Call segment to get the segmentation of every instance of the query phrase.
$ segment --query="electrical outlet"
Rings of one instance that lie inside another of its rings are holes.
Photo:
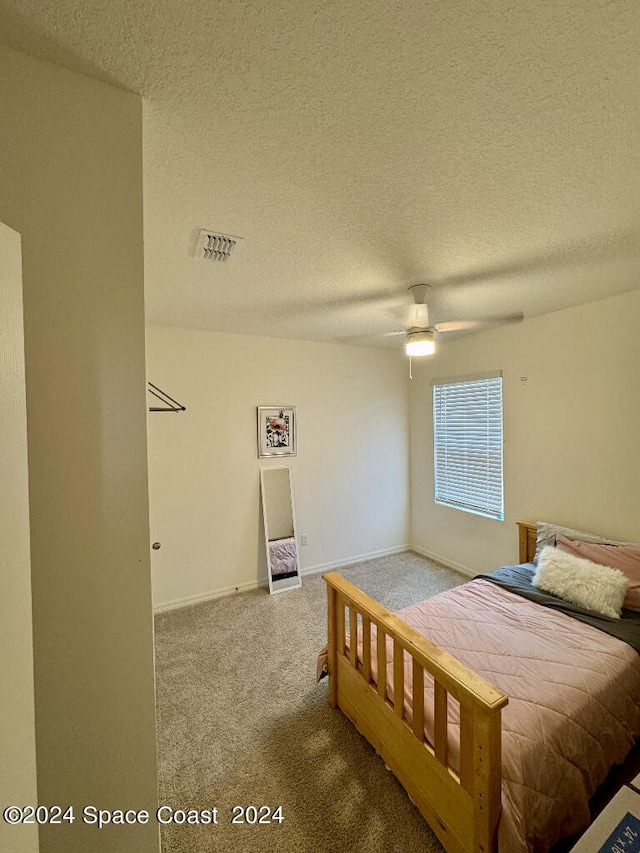
[[[309,543],[309,534],[305,533],[303,533],[300,538],[301,546],[307,546]]]

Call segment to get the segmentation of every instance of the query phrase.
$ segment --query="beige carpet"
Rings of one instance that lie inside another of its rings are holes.
[[[162,829],[162,853],[204,853],[222,851],[302,853],[309,851],[344,853],[349,850],[391,853],[440,853],[442,847],[380,758],[340,712],[327,708],[327,682],[315,683],[316,655],[326,640],[326,596],[324,583],[318,575],[305,578],[300,589],[271,596],[261,589],[156,616],[157,699],[160,801],[176,809],[218,809],[216,825],[173,825]],[[341,573],[393,611],[464,581],[460,575],[410,552],[341,569]],[[283,822],[260,825],[232,825],[233,806],[282,807]]]

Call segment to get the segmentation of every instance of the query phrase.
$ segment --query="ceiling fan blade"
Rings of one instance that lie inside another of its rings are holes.
[[[521,313],[483,318],[471,320],[446,321],[437,323],[432,327],[439,333],[479,330],[492,328],[502,325],[510,324],[522,321],[525,316]]]
[[[346,344],[363,342],[368,340],[372,341],[406,334],[406,329],[399,330],[395,330],[390,332],[374,334],[367,334],[335,337],[334,340],[337,342]]]

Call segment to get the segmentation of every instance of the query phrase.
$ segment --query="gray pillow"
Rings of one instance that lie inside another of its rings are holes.
[[[573,541],[581,541],[593,544],[622,545],[628,545],[632,543],[613,540],[588,532],[565,527],[552,523],[541,521],[536,522],[536,551],[534,562],[538,563],[538,558],[543,548],[548,545],[555,546],[557,535],[561,534]]]

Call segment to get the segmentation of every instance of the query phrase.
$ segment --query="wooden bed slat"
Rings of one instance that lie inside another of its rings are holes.
[[[358,634],[358,618],[357,613],[354,607],[350,605],[349,610],[349,632],[351,638],[357,638]],[[350,642],[350,663],[355,669],[357,666],[357,642]]]
[[[397,715],[401,720],[404,716],[404,653],[399,641],[394,639],[394,655],[393,659],[394,671],[394,708]]]
[[[474,718],[473,709],[467,706],[461,705],[460,708],[460,782],[463,788],[471,794],[473,790],[473,776],[474,772],[473,761],[474,735]]]
[[[363,619],[363,676],[366,682],[370,684],[372,680],[371,663],[371,621],[363,614],[362,621]]]
[[[447,766],[448,762],[448,727],[447,723],[448,701],[448,694],[441,684],[436,681],[434,685],[434,748],[436,757],[443,765]]]
[[[413,712],[412,729],[415,736],[420,742],[424,742],[424,727],[425,723],[424,714],[424,669],[414,660],[412,661],[413,675]]]
[[[337,599],[338,611],[336,624],[337,628],[336,641],[338,652],[341,655],[345,653],[346,643],[345,637],[346,633],[345,622],[345,603],[343,597],[338,593]]]
[[[386,701],[386,636],[383,630],[378,626],[377,635],[377,690],[378,694],[383,701]]]

